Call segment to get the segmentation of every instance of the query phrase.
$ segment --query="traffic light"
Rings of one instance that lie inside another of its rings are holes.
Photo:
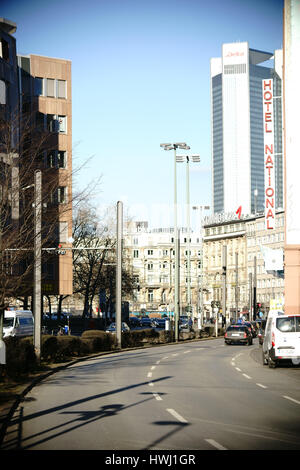
[[[61,243],[60,245],[59,243],[58,248],[56,251],[57,254],[60,255],[64,255],[66,254],[66,250],[63,249]]]

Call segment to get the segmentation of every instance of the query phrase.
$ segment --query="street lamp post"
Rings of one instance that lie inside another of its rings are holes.
[[[178,162],[182,162],[186,159],[186,203],[187,235],[187,306],[188,314],[190,314],[192,309],[191,294],[191,273],[190,250],[190,231],[191,233],[190,224],[190,180],[189,175],[190,167],[189,169],[190,159],[195,163],[200,163],[200,155],[192,155],[191,157],[187,155],[178,155],[176,161]]]
[[[175,259],[175,275],[174,298],[174,309],[175,331],[175,341],[178,342],[178,330],[179,308],[179,276],[178,244],[178,240],[177,217],[177,184],[176,161],[176,150],[179,149],[189,150],[191,148],[185,143],[167,143],[159,144],[165,151],[174,150],[174,225]]]
[[[198,318],[198,325],[199,329],[201,329],[203,318],[204,320],[204,314],[203,309],[204,311],[203,292],[203,276],[204,278],[203,269],[203,232],[202,234],[203,229],[202,218],[202,214],[203,210],[209,210],[211,206],[205,205],[201,205],[197,206],[193,206],[191,209],[196,210],[200,209],[200,228],[201,248],[200,260],[201,266],[201,277],[200,298],[200,318]],[[198,316],[199,312],[197,312]]]
[[[34,322],[34,342],[35,350],[38,360],[40,360],[41,354],[41,278],[41,229],[42,207],[42,175],[40,170],[36,170],[34,180],[34,229],[35,233],[34,240],[34,296],[33,300]]]
[[[116,323],[116,329],[117,345],[120,350],[122,346],[121,338],[122,334],[122,320],[121,316],[122,308],[122,250],[123,228],[123,203],[120,201],[118,201],[117,206],[117,244],[116,253],[117,257],[116,270]]]

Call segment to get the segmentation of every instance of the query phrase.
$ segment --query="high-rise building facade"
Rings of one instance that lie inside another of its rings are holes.
[[[249,49],[248,42],[222,44],[222,58],[211,58],[211,111],[212,167],[213,213],[224,213],[235,212],[241,205],[243,214],[250,214],[263,209],[265,197],[264,190],[264,137],[262,79],[273,79],[274,113],[274,131],[276,203],[277,208],[283,206],[282,126],[281,95],[282,63],[282,51],[278,50],[272,53]],[[274,67],[269,67],[263,63],[274,57]]]

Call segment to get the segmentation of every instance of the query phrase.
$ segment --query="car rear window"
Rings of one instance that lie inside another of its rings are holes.
[[[285,333],[292,332],[300,332],[300,316],[287,316],[283,318],[277,318],[276,321],[276,328],[280,331]]]
[[[244,331],[248,328],[247,327],[243,326],[236,326],[238,327],[233,326],[232,327],[228,327],[227,331]]]

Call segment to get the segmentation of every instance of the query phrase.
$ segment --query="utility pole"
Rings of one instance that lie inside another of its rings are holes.
[[[178,342],[179,326],[180,303],[180,231],[178,228],[176,234],[176,239],[175,244],[176,242],[175,259],[176,257],[175,266],[175,285],[177,293],[176,297],[175,302],[178,302],[175,305],[174,319],[175,329],[175,341]]]
[[[121,321],[122,298],[122,249],[123,227],[123,204],[120,200],[117,203],[117,242],[116,253],[117,257],[116,272],[116,326],[117,346],[120,350],[122,346],[121,339],[121,327],[122,319]]]
[[[223,244],[222,251],[222,312],[225,318],[225,323],[226,321],[226,299],[227,279],[227,246]]]
[[[33,302],[34,324],[34,345],[35,351],[38,361],[40,361],[41,351],[41,241],[42,209],[42,174],[40,170],[36,170],[34,176],[34,284],[33,291],[34,289]]]
[[[253,321],[257,320],[256,319],[256,312],[257,294],[256,290],[257,278],[257,259],[255,255],[254,257],[254,270],[253,289]]]
[[[252,321],[253,321],[252,301],[252,273],[249,273],[249,320]]]
[[[239,285],[238,268],[238,252],[235,253],[236,265],[236,278],[235,295],[235,300],[236,304],[235,313],[235,321],[237,321],[238,317],[238,311],[239,291],[238,293]]]

